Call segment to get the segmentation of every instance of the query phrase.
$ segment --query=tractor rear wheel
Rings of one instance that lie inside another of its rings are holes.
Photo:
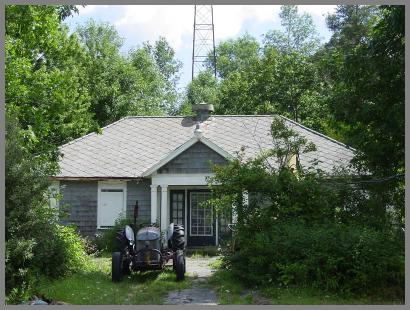
[[[119,282],[121,281],[123,276],[122,265],[122,253],[120,252],[113,252],[112,255],[112,281],[115,282]]]
[[[185,258],[184,251],[182,250],[178,250],[176,251],[175,260],[176,261],[175,263],[176,275],[177,281],[181,281],[184,280],[185,276]]]

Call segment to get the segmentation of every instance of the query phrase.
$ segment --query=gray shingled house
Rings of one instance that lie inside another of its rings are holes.
[[[60,164],[61,172],[53,177],[55,186],[62,196],[61,204],[69,205],[69,221],[75,224],[83,235],[93,235],[99,230],[112,226],[119,214],[132,213],[133,207],[138,199],[140,217],[148,221],[160,223],[161,229],[166,229],[170,222],[180,223],[185,226],[188,245],[213,245],[218,243],[221,232],[221,225],[212,209],[199,207],[199,203],[209,197],[206,178],[212,174],[209,162],[223,165],[235,156],[242,146],[245,146],[245,156],[254,157],[262,151],[273,147],[270,126],[275,116],[269,115],[247,115],[229,116],[211,115],[209,109],[210,105],[196,105],[196,115],[186,117],[178,116],[172,117],[144,116],[126,117],[103,128],[101,134],[91,133],[62,146],[61,151],[63,155]],[[333,167],[347,166],[354,155],[352,149],[343,144],[285,118],[287,125],[316,145],[317,151],[300,155],[300,164],[305,167],[316,161],[318,168],[330,173]]]

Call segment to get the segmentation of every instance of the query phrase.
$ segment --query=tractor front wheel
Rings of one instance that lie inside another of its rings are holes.
[[[175,268],[177,281],[181,281],[184,280],[185,276],[185,268],[186,270],[185,263],[185,258],[184,251],[180,250],[178,250],[176,251],[175,260]]]
[[[112,255],[112,281],[115,282],[119,282],[121,281],[123,276],[122,265],[122,253],[120,252],[113,252]]]

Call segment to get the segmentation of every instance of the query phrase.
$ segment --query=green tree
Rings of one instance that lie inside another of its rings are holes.
[[[78,27],[76,31],[86,52],[86,57],[82,64],[86,71],[87,75],[87,87],[89,91],[91,99],[91,110],[94,114],[96,120],[100,126],[104,126],[128,114],[130,95],[135,87],[134,74],[131,64],[120,54],[120,49],[123,44],[123,40],[118,34],[115,28],[111,25],[107,23],[97,23],[93,20],[90,20],[83,26]]]
[[[228,77],[230,73],[239,72],[248,68],[259,61],[260,56],[259,51],[260,47],[258,41],[253,37],[246,33],[246,34],[236,39],[229,39],[220,43],[215,49],[217,60],[216,67],[218,76],[223,79]],[[211,69],[213,64],[213,57],[209,57],[207,64],[208,68]]]
[[[261,56],[259,43],[256,39],[248,34],[246,34],[236,39],[232,39],[222,42],[216,47],[217,61],[217,74],[220,79],[217,88],[214,92],[217,96],[214,102],[216,113],[221,114],[258,114],[261,110],[258,100],[258,94],[254,91],[253,87],[256,82],[255,78],[260,69]],[[208,66],[210,68],[212,59],[209,59]]]
[[[164,37],[160,37],[153,45],[148,42],[144,43],[144,48],[148,51],[152,58],[154,59],[158,69],[162,75],[163,81],[163,109],[169,114],[175,113],[176,106],[179,96],[177,89],[177,83],[179,80],[182,66],[182,62],[175,58],[175,52],[169,44]]]
[[[91,108],[100,126],[104,126],[128,115],[151,115],[172,113],[178,97],[176,86],[180,67],[180,63],[174,57],[174,52],[165,39],[161,38],[153,45],[146,43],[142,46],[129,51],[127,56],[122,55],[120,50],[123,44],[123,40],[119,35],[115,27],[107,23],[97,23],[90,19],[85,25],[77,28],[77,32],[87,53],[87,57],[84,63],[87,73],[89,89],[92,103]]]
[[[20,303],[29,298],[35,287],[35,283],[37,275],[54,276],[61,276],[85,267],[87,260],[82,242],[80,238],[71,227],[64,227],[57,223],[58,210],[49,206],[48,201],[49,194],[48,189],[50,175],[54,175],[58,170],[57,165],[46,156],[42,155],[32,156],[31,149],[27,147],[24,133],[19,126],[17,118],[7,110],[5,154],[6,163],[5,169],[5,267],[6,299],[8,303]]]
[[[96,125],[89,110],[90,105],[85,73],[81,63],[85,55],[79,44],[75,35],[69,35],[67,27],[61,23],[61,6],[54,6],[8,5],[6,9],[6,37],[5,42],[6,62],[6,110],[17,116],[27,140],[28,146],[33,152],[40,153],[54,149],[58,145],[96,129]],[[64,15],[68,14],[66,9]]]
[[[264,103],[265,113],[277,113],[295,120],[311,128],[323,131],[325,127],[324,123],[328,114],[327,107],[322,97],[322,93],[323,85],[319,76],[317,67],[310,58],[295,52],[290,52],[283,54],[273,48],[269,48],[265,50],[264,57],[261,62],[261,67],[259,71],[257,87],[254,92],[260,94],[260,102]]]
[[[322,93],[323,88],[318,69],[311,57],[319,45],[319,39],[314,25],[311,16],[306,14],[298,14],[296,6],[282,6],[280,16],[284,31],[272,31],[266,34],[263,49],[256,39],[247,34],[235,40],[229,40],[221,43],[216,47],[217,61],[217,72],[220,79],[218,84],[216,112],[220,114],[280,114],[296,120],[307,126],[323,131],[327,130],[327,123],[328,109],[326,105],[325,97]]]
[[[374,175],[381,177],[404,174],[405,169],[404,158],[404,60],[404,6],[383,6],[376,8],[370,7],[354,6],[339,9],[345,13],[333,16],[332,23],[337,25],[334,36],[323,52],[322,63],[322,72],[327,84],[329,107],[337,129],[343,136],[345,141],[357,149],[354,163],[360,172],[369,172]],[[384,182],[379,186],[375,186],[373,198],[374,203],[384,210],[387,204],[401,225],[404,225],[404,179],[399,178],[393,182]]]
[[[178,114],[186,115],[190,115],[192,113],[191,109],[192,105],[197,104],[203,102],[209,103],[215,105],[216,111],[219,103],[218,90],[218,84],[213,74],[210,70],[206,70],[199,73],[186,88],[186,92],[184,100],[180,106]]]
[[[169,106],[166,101],[167,94],[166,91],[167,82],[158,67],[156,62],[146,48],[138,48],[129,52],[128,58],[134,73],[134,91],[130,103],[130,108],[128,114],[153,115],[165,115],[169,110]]]
[[[255,91],[254,87],[256,82],[255,77],[257,71],[250,68],[245,69],[247,70],[233,72],[226,78],[220,82],[219,93],[219,103],[216,107],[217,113],[222,114],[235,115],[246,114],[250,115],[255,114],[264,114],[265,111],[259,101],[260,95]],[[258,66],[253,68],[257,70]]]
[[[319,47],[320,41],[318,34],[311,15],[307,13],[299,14],[298,9],[296,5],[286,5],[281,6],[281,10],[279,15],[281,20],[281,26],[283,27],[283,31],[279,30],[273,30],[264,35],[264,40],[265,46],[273,46],[282,53],[295,52],[305,55],[312,55],[317,49]]]
[[[381,6],[381,16],[369,32],[366,39],[359,39],[354,49],[342,49],[338,51],[346,60],[340,64],[333,87],[331,106],[336,119],[346,124],[346,134],[351,145],[357,147],[359,151],[356,161],[359,168],[381,175],[400,173],[404,173],[404,16],[404,6]]]
[[[264,37],[264,56],[262,62],[261,73],[259,81],[261,98],[270,113],[278,113],[293,119],[311,128],[324,131],[326,127],[327,109],[322,94],[323,85],[319,76],[317,67],[312,59],[312,55],[316,52],[320,45],[320,40],[311,15],[304,13],[299,15],[297,6],[287,6],[281,6],[280,18],[283,30],[268,32]],[[269,89],[267,92],[262,89]]]
[[[338,5],[334,14],[327,14],[326,20],[327,26],[333,33],[332,37],[326,45],[328,47],[336,47],[343,48],[347,50],[353,48],[357,45],[366,41],[371,30],[377,18],[377,14],[379,10],[378,6],[370,5]]]

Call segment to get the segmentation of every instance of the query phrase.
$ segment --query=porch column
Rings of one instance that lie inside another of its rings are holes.
[[[168,185],[161,185],[161,231],[166,231],[168,228],[168,188],[167,190]]]
[[[151,186],[151,223],[156,223],[158,215],[157,214],[157,197],[158,197],[157,193],[158,185],[154,184],[149,186]]]

